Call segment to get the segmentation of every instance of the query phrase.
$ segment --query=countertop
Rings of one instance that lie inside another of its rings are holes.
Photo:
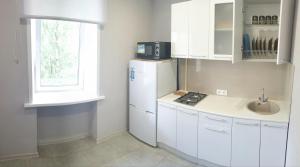
[[[190,106],[178,103],[173,100],[178,99],[180,96],[173,93],[158,99],[158,102],[168,104],[174,105],[178,107],[209,113],[222,116],[237,118],[246,119],[253,119],[257,120],[277,122],[284,123],[288,123],[289,121],[290,109],[290,105],[287,103],[282,101],[270,100],[270,101],[274,102],[279,105],[280,109],[278,113],[271,115],[263,115],[250,111],[247,107],[248,103],[257,100],[255,99],[251,99],[232,97],[221,96],[213,95],[209,95],[201,101],[195,106]]]

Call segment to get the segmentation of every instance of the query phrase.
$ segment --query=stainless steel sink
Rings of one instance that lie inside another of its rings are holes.
[[[254,102],[250,102],[248,105],[248,109],[256,113],[263,115],[270,115],[278,113],[280,110],[280,108],[276,103],[268,101],[264,103],[259,102],[261,101],[256,101]]]

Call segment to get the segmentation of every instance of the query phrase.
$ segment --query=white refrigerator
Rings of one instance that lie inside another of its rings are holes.
[[[172,92],[176,91],[176,78],[177,74],[176,65],[176,60],[153,61],[149,60],[131,60],[129,64],[129,132],[137,138],[146,143],[152,146],[157,146],[157,99]]]

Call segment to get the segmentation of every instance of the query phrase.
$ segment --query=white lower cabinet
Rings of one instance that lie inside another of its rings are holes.
[[[158,106],[158,110],[157,133],[157,138],[158,142],[162,143],[170,147],[175,148],[176,148],[176,137],[177,139],[176,133],[177,129],[176,126],[177,112],[176,107],[171,105],[161,104],[159,102]]]
[[[258,120],[233,119],[232,134],[232,157],[231,166],[234,167],[259,167],[260,144],[260,121]]]
[[[261,125],[261,139],[260,160],[260,166],[263,167],[284,167],[285,165],[286,150],[287,134],[288,124],[281,123],[267,122],[263,122],[262,120]]]
[[[284,167],[285,165],[286,146],[287,138],[288,123],[279,123],[256,120],[241,119],[225,117],[212,114],[202,113],[195,110],[186,109],[170,104],[158,103],[157,134],[157,139],[159,143],[162,143],[180,152],[192,157],[222,166],[243,167]]]
[[[197,157],[197,140],[198,120],[198,112],[196,111],[180,108],[178,108],[177,111],[177,149],[181,152],[193,157]]]
[[[203,114],[199,114],[198,141],[198,159],[207,161],[223,166],[230,166],[231,156],[231,134],[232,118],[223,117],[219,116],[211,115],[201,113]]]

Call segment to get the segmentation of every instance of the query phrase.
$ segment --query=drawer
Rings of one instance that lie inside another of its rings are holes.
[[[188,115],[195,116],[199,117],[198,116],[198,111],[187,109],[179,107],[178,106],[177,111],[178,111]]]
[[[204,113],[200,114],[199,121],[201,121],[205,124],[207,125],[211,125],[223,127],[229,127],[231,128],[233,120],[233,119],[228,117],[218,116],[213,114],[209,114]]]

